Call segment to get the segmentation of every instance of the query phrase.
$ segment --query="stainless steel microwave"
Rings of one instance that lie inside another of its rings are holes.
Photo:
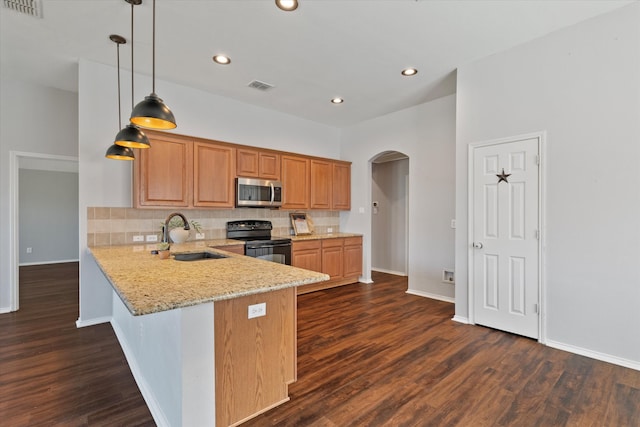
[[[236,207],[280,207],[282,204],[282,183],[278,181],[256,179],[240,177],[236,179]]]

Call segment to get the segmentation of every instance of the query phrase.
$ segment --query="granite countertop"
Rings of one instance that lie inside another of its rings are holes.
[[[350,237],[362,237],[362,234],[344,233],[340,232],[340,233],[316,234],[305,235],[291,236],[286,236],[291,238],[292,241],[319,240],[320,239],[343,238]]]
[[[192,261],[176,261],[173,257],[163,260],[149,252],[155,245],[89,247],[89,250],[104,274],[126,306],[133,315],[142,315],[215,301],[233,298],[329,280],[328,275],[210,248],[208,246],[221,246],[243,244],[242,241],[224,240],[190,242],[172,245],[171,252],[196,252],[205,251],[227,255],[229,258]]]

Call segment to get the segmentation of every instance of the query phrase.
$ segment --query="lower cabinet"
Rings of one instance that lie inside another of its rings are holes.
[[[358,282],[358,278],[362,273],[362,237],[356,237],[334,238],[300,241],[294,241],[292,245],[292,266],[325,273],[331,277],[329,281],[300,286],[297,289],[297,294],[302,294],[329,288]]]
[[[221,426],[237,425],[289,400],[288,385],[296,381],[297,377],[296,362],[296,295],[293,287],[279,290],[214,302],[215,377],[216,425]],[[252,318],[248,318],[249,307],[264,303],[265,315]]]
[[[217,249],[237,254],[244,255],[245,253],[245,248],[243,244],[239,244],[237,245],[231,245],[217,246],[213,246],[210,248]]]

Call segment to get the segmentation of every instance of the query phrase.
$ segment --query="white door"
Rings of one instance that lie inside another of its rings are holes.
[[[476,147],[473,151],[473,210],[472,237],[473,313],[475,323],[537,339],[539,335],[539,208],[539,137],[491,145]]]

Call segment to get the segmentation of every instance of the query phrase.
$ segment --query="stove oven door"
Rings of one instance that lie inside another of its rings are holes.
[[[291,265],[291,242],[283,243],[272,243],[248,242],[245,246],[245,255],[273,262],[277,262],[282,264]]]

